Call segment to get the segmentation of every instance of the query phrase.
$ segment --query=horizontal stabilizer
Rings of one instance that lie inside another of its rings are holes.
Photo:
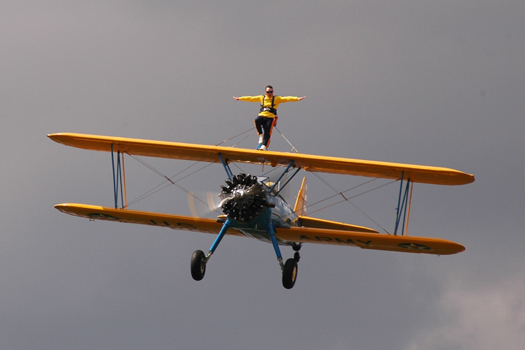
[[[299,217],[300,222],[303,227],[316,228],[328,229],[337,230],[342,230],[349,231],[358,232],[379,233],[375,230],[370,228],[354,225],[333,221],[303,216]]]

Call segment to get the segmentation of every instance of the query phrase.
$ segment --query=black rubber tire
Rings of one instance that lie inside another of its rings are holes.
[[[205,274],[206,268],[205,256],[204,252],[200,250],[196,250],[193,254],[191,260],[191,274],[193,279],[197,281],[198,281],[202,280]]]
[[[295,284],[297,278],[298,266],[297,262],[293,259],[288,259],[285,264],[282,276],[282,280],[283,286],[284,288],[289,289],[293,288]]]

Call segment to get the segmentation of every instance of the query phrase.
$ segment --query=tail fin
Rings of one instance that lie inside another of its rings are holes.
[[[304,177],[302,182],[301,187],[298,193],[296,201],[294,208],[294,212],[299,216],[306,216],[307,200],[307,184],[306,177]]]

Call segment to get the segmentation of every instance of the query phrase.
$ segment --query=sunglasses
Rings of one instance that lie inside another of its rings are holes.
[[[269,94],[273,93],[273,89],[272,91],[267,91],[265,92]]]

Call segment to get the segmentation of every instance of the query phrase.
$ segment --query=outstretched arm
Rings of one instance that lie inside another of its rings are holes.
[[[306,98],[306,96],[301,97],[293,96],[276,96],[276,103],[296,102],[300,101]]]
[[[233,100],[234,99],[238,101],[254,102],[258,102],[261,103],[262,99],[262,96],[243,96],[239,97],[233,96]]]

